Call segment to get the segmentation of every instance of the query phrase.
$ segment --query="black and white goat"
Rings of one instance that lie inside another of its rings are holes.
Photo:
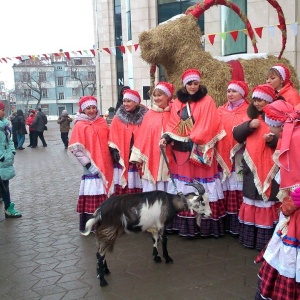
[[[87,222],[85,231],[81,234],[88,235],[94,226],[96,237],[98,241],[99,247],[97,254],[97,259],[98,263],[97,274],[100,280],[100,287],[108,285],[103,275],[110,273],[105,258],[105,253],[113,251],[114,245],[117,237],[124,233],[144,231],[148,231],[152,233],[153,241],[153,254],[155,262],[161,262],[157,247],[160,237],[162,241],[163,255],[167,264],[173,263],[173,259],[169,256],[167,248],[167,239],[166,228],[178,212],[190,209],[195,211],[198,215],[199,225],[201,217],[209,217],[211,214],[208,197],[202,184],[194,180],[194,182],[189,184],[197,189],[198,193],[190,193],[185,196],[181,194],[173,195],[163,191],[155,191],[132,194],[113,196],[106,200],[95,212],[92,219]]]

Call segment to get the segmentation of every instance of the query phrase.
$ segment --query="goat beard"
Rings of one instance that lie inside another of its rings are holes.
[[[196,223],[200,228],[202,218],[201,214],[198,214],[196,217]]]

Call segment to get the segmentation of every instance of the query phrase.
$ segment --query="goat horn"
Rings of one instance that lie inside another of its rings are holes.
[[[198,181],[194,179],[193,182],[185,184],[185,185],[192,186],[198,191],[200,195],[203,195],[205,193],[205,189],[203,185]]]
[[[199,19],[201,15],[203,15],[205,11],[212,7],[213,6],[218,5],[222,5],[227,7],[233,10],[240,18],[244,23],[246,27],[254,49],[254,53],[258,53],[258,49],[257,48],[255,35],[250,22],[249,21],[246,15],[241,11],[237,5],[228,0],[203,0],[190,8],[186,10],[185,14],[188,15],[188,14],[192,14],[195,18]]]

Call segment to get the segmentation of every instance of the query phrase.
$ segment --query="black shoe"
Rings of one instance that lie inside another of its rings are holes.
[[[47,147],[47,143],[46,145],[43,145],[43,147]]]
[[[30,145],[26,146],[29,147],[33,147]]]
[[[19,150],[24,150],[26,148],[20,147],[16,148]]]
[[[31,146],[31,148],[36,148],[38,146]]]

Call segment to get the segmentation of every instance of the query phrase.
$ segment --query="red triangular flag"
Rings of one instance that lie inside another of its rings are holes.
[[[54,56],[59,57],[60,57],[60,53],[54,53],[53,52]]]
[[[138,48],[139,44],[134,44],[135,52]]]
[[[215,38],[216,34],[212,34],[208,35],[208,38],[211,44],[213,45],[214,43]]]
[[[238,31],[231,31],[230,33],[234,41],[236,42],[236,41],[238,37]]]
[[[20,56],[18,56],[14,58],[21,60],[19,61],[22,61],[22,57]]]
[[[64,52],[64,53],[68,60],[70,60],[70,56],[69,52]]]
[[[95,55],[95,50],[94,49],[90,49],[90,50],[93,55],[94,57]]]
[[[108,48],[103,48],[103,50],[104,50],[109,54],[111,54],[110,49]]]
[[[281,31],[284,30],[284,25],[277,25],[277,26]]]
[[[47,59],[48,61],[48,57],[47,54],[41,54]]]
[[[117,46],[120,51],[124,54],[125,54],[125,47],[123,46]]]
[[[82,55],[82,51],[80,50],[76,51],[81,54],[79,55]]]
[[[7,63],[7,60],[4,58],[1,59],[6,63]]]
[[[258,27],[253,29],[255,29],[255,31],[259,37],[260,38],[262,38],[262,33],[263,27]]]

